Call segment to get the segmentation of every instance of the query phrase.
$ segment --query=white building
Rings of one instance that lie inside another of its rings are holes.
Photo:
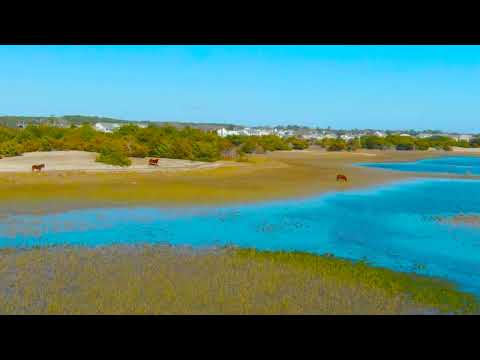
[[[386,137],[386,134],[384,132],[378,131],[376,131],[372,134],[375,136],[380,137]]]
[[[340,140],[341,139],[345,141],[348,141],[356,138],[358,136],[351,134],[344,134],[340,136]]]
[[[436,135],[437,134],[429,133],[421,133],[417,135],[417,137],[422,139],[424,138],[428,138]]]
[[[451,135],[449,136],[457,141],[469,141],[471,140],[473,136],[469,134],[463,134],[459,135]]]
[[[315,133],[309,133],[301,135],[302,138],[307,139],[319,139],[323,136],[321,134]]]
[[[294,132],[291,130],[281,130],[275,129],[273,133],[277,135],[277,136],[284,137],[289,137],[294,135]]]
[[[274,131],[270,129],[260,128],[249,128],[247,127],[240,131],[242,133],[241,134],[249,136],[260,136],[271,135],[273,132]]]
[[[328,133],[326,134],[319,135],[317,139],[321,140],[322,139],[337,139],[338,137],[337,135]]]
[[[115,123],[96,123],[94,127],[97,131],[108,133],[110,133],[115,129],[120,127],[120,125]]]
[[[228,130],[224,128],[219,129],[217,130],[217,134],[222,137],[224,137],[232,135],[237,135],[256,136],[260,136],[269,135],[274,133],[274,131],[270,129],[256,128],[258,129],[248,128],[249,127],[238,130]]]
[[[221,137],[224,137],[232,135],[240,135],[240,132],[237,130],[227,130],[226,128],[222,128],[217,130],[217,134]]]

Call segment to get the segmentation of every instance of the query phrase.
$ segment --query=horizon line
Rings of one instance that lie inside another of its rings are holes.
[[[356,128],[336,128],[331,126],[321,127],[317,125],[288,124],[282,125],[279,124],[275,125],[244,125],[236,123],[222,122],[184,121],[186,120],[138,120],[119,118],[102,115],[91,115],[69,114],[65,114],[63,115],[0,115],[0,119],[6,117],[22,117],[41,118],[46,120],[50,118],[61,118],[78,116],[80,117],[101,118],[119,121],[130,122],[166,123],[194,124],[215,125],[225,125],[229,126],[252,127],[270,128],[294,126],[310,129],[327,129],[339,131],[364,130],[389,131],[404,131],[425,132],[430,131],[435,132],[459,134],[470,134],[468,135],[480,134],[480,130],[476,131],[465,131],[437,129],[427,129],[387,128],[372,128],[368,127],[362,128],[354,127]]]

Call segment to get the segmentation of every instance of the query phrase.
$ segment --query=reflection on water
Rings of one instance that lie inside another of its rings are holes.
[[[128,208],[80,210],[48,215],[11,216],[0,219],[0,247],[21,247],[69,244],[94,246],[122,243],[168,243],[176,245],[206,246],[233,245],[273,250],[298,250],[322,254],[331,253],[336,256],[357,259],[367,259],[370,263],[403,271],[413,271],[424,274],[445,277],[455,281],[466,290],[473,291],[480,295],[480,228],[450,224],[435,220],[439,216],[446,217],[460,214],[480,214],[480,182],[471,180],[419,180],[362,191],[354,191],[332,194],[306,200],[269,202],[260,204],[213,208],[166,209],[158,208]]]

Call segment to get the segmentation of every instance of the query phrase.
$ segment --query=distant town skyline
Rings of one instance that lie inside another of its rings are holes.
[[[23,115],[36,116],[74,114],[101,116],[136,121],[160,121],[234,124],[244,126],[266,126],[289,125],[341,129],[381,129],[386,130],[407,129],[467,133],[480,133],[480,46],[72,46],[0,46],[0,114],[5,115]]]
[[[374,128],[339,128],[329,127],[323,128],[297,124],[277,125],[266,126],[262,125],[246,125],[222,123],[192,122],[159,121],[145,120],[116,119],[111,117],[88,116],[78,115],[58,115],[41,116],[9,115],[11,116],[0,115],[0,125],[4,125],[14,127],[24,127],[29,124],[48,124],[56,126],[60,124],[66,125],[71,124],[89,123],[93,125],[111,124],[115,127],[119,127],[123,124],[137,124],[141,127],[146,127],[148,123],[163,124],[168,124],[201,128],[205,130],[211,129],[218,129],[233,130],[242,128],[247,129],[295,129],[303,130],[309,132],[322,131],[340,133],[373,133],[377,132],[392,133],[439,134],[464,135],[468,134],[480,137],[480,133],[470,132],[448,131],[443,131],[439,129],[422,129],[392,128],[388,129]]]

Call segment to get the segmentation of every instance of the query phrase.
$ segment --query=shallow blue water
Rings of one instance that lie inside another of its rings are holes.
[[[474,292],[480,296],[480,228],[439,223],[431,217],[463,214],[480,214],[480,180],[415,180],[367,190],[335,193],[305,200],[272,202],[252,205],[241,205],[216,208],[163,209],[159,208],[126,208],[79,210],[50,215],[10,216],[0,220],[0,247],[22,247],[67,244],[95,246],[123,243],[168,243],[176,245],[207,246],[234,244],[239,246],[273,250],[299,250],[322,254],[327,252],[350,259],[366,259],[373,264],[403,271],[415,271],[419,273],[447,278],[459,284],[462,289]],[[418,264],[424,265],[425,269],[418,269]]]
[[[424,172],[463,174],[480,175],[480,157],[471,157],[464,156],[460,157],[444,157],[432,159],[425,159],[412,162],[401,162],[379,163],[363,163],[359,165],[370,167],[401,171]]]

